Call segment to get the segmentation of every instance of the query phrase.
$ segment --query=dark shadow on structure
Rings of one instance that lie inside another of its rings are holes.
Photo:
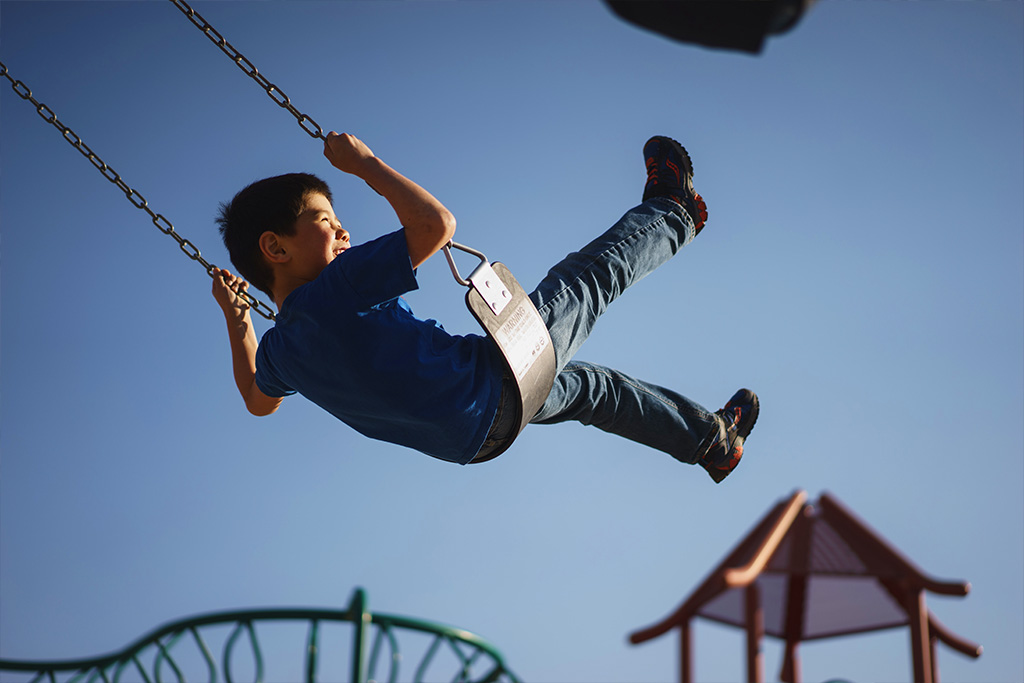
[[[909,626],[914,682],[938,683],[938,671],[935,647],[937,640],[959,652],[977,659],[983,648],[948,631],[925,606],[925,590],[942,595],[966,596],[970,588],[967,582],[946,581],[930,578],[827,492],[821,495],[816,505],[808,503],[805,491],[799,491],[776,505],[668,618],[629,635],[635,645],[680,629],[680,682],[692,682],[691,621],[697,616],[747,630],[747,681],[760,683],[764,679],[760,640],[767,634],[786,642],[780,681],[799,683],[801,678],[798,648],[800,642]]]
[[[737,50],[755,54],[760,53],[768,36],[781,34],[793,28],[816,0],[605,0],[610,9],[622,19],[675,40],[708,47]]]

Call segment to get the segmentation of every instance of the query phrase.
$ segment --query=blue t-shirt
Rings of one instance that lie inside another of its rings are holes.
[[[400,295],[418,288],[403,229],[349,249],[334,259],[315,280],[296,289],[287,296],[272,328],[264,334],[256,354],[256,384],[265,395],[277,397],[298,392],[367,437],[407,446],[446,461],[466,464],[475,456],[486,437],[499,400],[502,375],[502,359],[487,337],[450,335],[436,321],[418,319]]]

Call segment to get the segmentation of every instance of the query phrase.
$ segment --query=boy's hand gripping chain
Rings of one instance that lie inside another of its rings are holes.
[[[109,166],[71,129],[60,121],[53,110],[36,99],[29,88],[21,80],[15,80],[8,72],[7,66],[0,61],[0,76],[7,78],[15,92],[23,99],[34,105],[38,114],[61,132],[65,140],[90,161],[105,178],[120,189],[133,206],[146,212],[160,231],[174,239],[182,251],[193,260],[201,264],[211,277],[215,277],[218,268],[206,260],[195,245],[177,233],[170,221],[161,214],[156,213],[148,206],[148,202],[140,193],[129,186],[114,169]],[[243,290],[237,290],[238,296],[249,305],[252,310],[269,320],[275,320],[271,308]]]

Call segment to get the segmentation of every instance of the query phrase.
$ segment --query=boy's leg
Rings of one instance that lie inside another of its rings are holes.
[[[717,484],[734,470],[742,457],[744,443],[758,418],[759,404],[757,396],[746,388],[738,390],[721,410],[711,413],[695,402],[671,390],[639,380],[609,368],[579,361],[570,361],[557,376],[547,400],[531,422],[535,424],[553,424],[568,421],[578,421],[667,453],[679,461],[702,466]]]
[[[551,335],[556,358],[556,366],[560,370],[570,361],[591,332],[596,322],[611,303],[628,288],[666,262],[694,237],[693,222],[680,205],[668,199],[656,198],[630,210],[606,232],[578,251],[571,253],[552,268],[530,296]]]
[[[682,462],[694,464],[699,460],[701,444],[717,433],[719,422],[716,415],[695,402],[671,390],[642,381],[610,368],[579,361],[570,361],[558,375],[546,402],[531,422],[535,424],[554,424],[567,421],[578,421],[667,453]]]
[[[530,296],[550,332],[559,371],[572,359],[610,303],[629,287],[669,260],[701,230],[707,218],[706,204],[692,186],[693,167],[688,154],[678,142],[657,135],[645,144],[644,157],[647,174],[641,205],[629,211],[607,231],[577,252],[573,252],[552,268]]]
[[[549,397],[531,422],[548,424],[570,420],[580,421],[665,452],[684,462],[701,464],[718,483],[738,464],[744,442],[758,416],[757,396],[747,390],[739,390],[722,410],[713,413],[680,394],[600,366],[571,360],[611,302],[630,286],[670,259],[702,229],[708,213],[703,200],[693,189],[691,160],[683,147],[669,138],[655,137],[643,148],[648,174],[641,205],[629,211],[600,237],[554,266],[530,296],[550,332],[559,372]]]

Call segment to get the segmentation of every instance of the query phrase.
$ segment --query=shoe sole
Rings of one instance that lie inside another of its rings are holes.
[[[673,148],[680,156],[683,162],[682,177],[684,181],[683,190],[691,197],[691,201],[697,214],[692,217],[696,234],[702,230],[706,222],[708,213],[706,203],[703,199],[695,190],[693,183],[694,170],[692,160],[684,146],[674,139],[666,136],[653,136],[650,140],[656,140]]]
[[[747,415],[741,415],[740,424],[737,425],[737,436],[745,440],[749,435],[756,423],[759,416],[759,400],[756,394],[748,389],[741,389],[730,399],[724,408],[728,409],[737,403],[749,403],[752,407]],[[740,400],[736,400],[736,396],[745,393]]]
[[[759,416],[759,400],[756,394],[748,389],[741,389],[725,404],[724,409],[728,410],[737,403],[748,403],[752,406],[745,416],[741,414],[741,419],[737,427],[737,435],[733,445],[734,449],[739,449],[740,453],[736,463],[728,469],[704,466],[704,468],[716,484],[721,483],[735,468],[742,456],[745,441],[755,425]],[[736,400],[739,395],[740,399]]]
[[[678,141],[666,136],[655,136],[652,138],[668,144],[680,155],[684,162],[683,175],[685,179],[685,185],[684,189],[691,194],[696,195],[692,181],[693,174],[694,174],[692,161],[686,149]]]

